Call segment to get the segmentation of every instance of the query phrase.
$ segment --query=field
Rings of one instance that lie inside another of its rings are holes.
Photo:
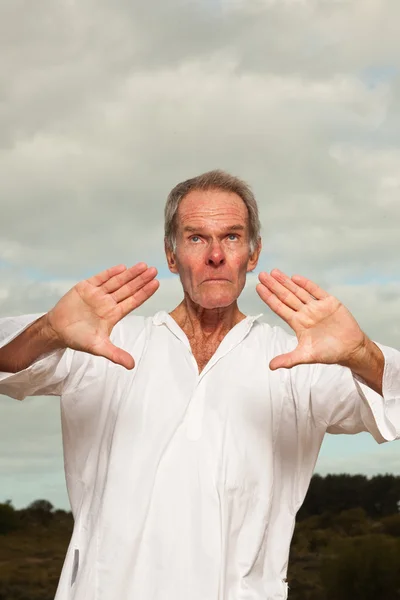
[[[339,475],[313,478],[307,497],[299,513],[291,549],[288,574],[289,600],[400,600],[400,478],[389,475],[376,477],[370,480],[362,476]],[[0,600],[53,600],[73,525],[72,513],[54,509],[47,500],[38,500],[25,509],[15,510],[10,501],[0,505]]]

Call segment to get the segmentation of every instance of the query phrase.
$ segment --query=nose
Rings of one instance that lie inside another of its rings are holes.
[[[220,244],[218,243],[213,243],[209,251],[207,258],[207,265],[215,267],[223,265],[225,262],[225,256]]]

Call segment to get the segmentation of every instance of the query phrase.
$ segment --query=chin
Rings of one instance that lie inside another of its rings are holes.
[[[220,295],[215,294],[211,297],[205,297],[200,299],[199,303],[202,308],[210,310],[212,309],[225,308],[231,305],[235,302],[236,298],[235,296],[222,294]]]

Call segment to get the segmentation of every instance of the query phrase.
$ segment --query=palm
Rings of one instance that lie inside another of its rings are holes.
[[[114,267],[79,283],[66,294],[48,314],[48,320],[50,325],[64,345],[73,349],[105,357],[114,362],[133,369],[134,360],[128,353],[112,344],[110,340],[110,335],[113,328],[121,319],[148,299],[158,288],[159,282],[154,279],[157,273],[156,269],[147,267],[143,262],[128,269],[122,266]]]
[[[365,336],[354,318],[345,306],[336,298],[330,295],[312,282],[300,276],[295,276],[291,279],[275,269],[271,274],[260,273],[260,283],[257,287],[257,291],[266,304],[277,314],[287,322],[294,331],[298,339],[298,346],[293,352],[274,358],[270,365],[272,369],[283,367],[289,368],[296,365],[309,363],[344,364],[351,356],[362,348]]]

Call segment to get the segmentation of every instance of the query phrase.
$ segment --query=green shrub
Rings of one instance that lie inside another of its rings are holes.
[[[0,534],[4,535],[18,528],[19,522],[18,518],[18,514],[10,503],[8,502],[4,504],[0,504]]]
[[[392,515],[381,519],[381,524],[384,532],[392,536],[400,537],[400,514]]]
[[[385,535],[370,535],[361,537],[342,539],[333,543],[323,560],[321,566],[321,580],[326,592],[326,597],[330,600],[384,600],[388,599],[395,600],[400,599],[400,544],[397,540]]]

